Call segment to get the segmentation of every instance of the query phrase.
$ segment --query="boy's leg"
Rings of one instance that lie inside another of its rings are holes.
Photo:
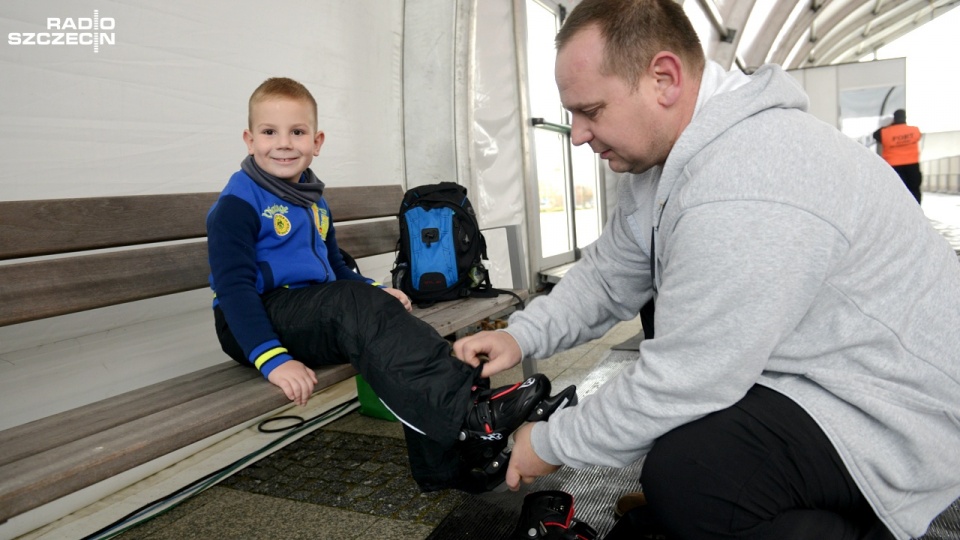
[[[455,446],[457,435],[469,408],[471,388],[480,371],[452,357],[450,344],[431,327],[408,313],[396,299],[366,283],[339,281],[333,283],[298,289],[282,289],[266,295],[264,304],[281,341],[295,358],[313,367],[349,362],[356,368],[395,415],[403,422],[412,474],[422,489],[431,491],[453,486],[458,482],[460,462]]]
[[[403,428],[407,449],[408,460],[411,470],[411,474],[422,491],[429,492],[456,487],[461,487],[463,479],[460,456],[453,441],[442,443],[429,438],[421,434],[404,424]]]
[[[295,358],[313,367],[348,362],[354,366],[393,412],[407,424],[437,441],[455,441],[467,414],[472,386],[480,371],[452,357],[450,344],[428,324],[409,314],[395,298],[372,286],[361,282],[338,281],[333,283],[297,289],[281,289],[264,296],[264,305],[281,341]]]
[[[676,429],[660,438],[646,459],[640,479],[648,504],[636,511],[643,515],[629,516],[639,523],[654,521],[668,531],[668,538],[833,539],[891,538],[864,498],[828,439],[813,419],[792,400],[773,390],[757,385],[736,405]]]

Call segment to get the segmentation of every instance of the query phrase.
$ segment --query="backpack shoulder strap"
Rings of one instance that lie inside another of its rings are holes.
[[[518,295],[510,290],[496,288],[492,287],[487,284],[471,290],[469,295],[470,297],[485,298],[493,298],[502,294],[506,294],[515,298],[518,303],[517,309],[521,310],[525,308],[525,301]]]

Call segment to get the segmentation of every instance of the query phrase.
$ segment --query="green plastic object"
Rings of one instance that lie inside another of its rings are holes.
[[[360,374],[355,376],[360,407],[359,412],[366,416],[372,417],[394,422],[399,421],[395,416],[381,401],[370,386]]]

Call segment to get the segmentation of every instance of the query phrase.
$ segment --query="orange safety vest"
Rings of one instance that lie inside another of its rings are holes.
[[[894,124],[881,129],[881,134],[882,156],[891,166],[919,163],[919,143],[921,134],[918,128],[904,124]]]

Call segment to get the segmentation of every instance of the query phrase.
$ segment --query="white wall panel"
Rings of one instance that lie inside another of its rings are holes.
[[[5,128],[0,133],[0,196],[5,200],[219,190],[246,153],[240,136],[246,124],[246,100],[257,85],[270,76],[289,76],[302,82],[314,93],[319,105],[320,125],[328,139],[313,169],[332,186],[400,182],[402,173],[401,128],[401,84],[402,0],[289,0],[270,3],[253,0],[190,2],[185,0],[108,2],[88,0],[5,0],[0,7],[0,74],[0,114]],[[100,18],[115,20],[115,45],[101,45],[97,52],[85,45],[10,45],[9,33],[47,33],[47,18],[92,18],[96,8]]]

